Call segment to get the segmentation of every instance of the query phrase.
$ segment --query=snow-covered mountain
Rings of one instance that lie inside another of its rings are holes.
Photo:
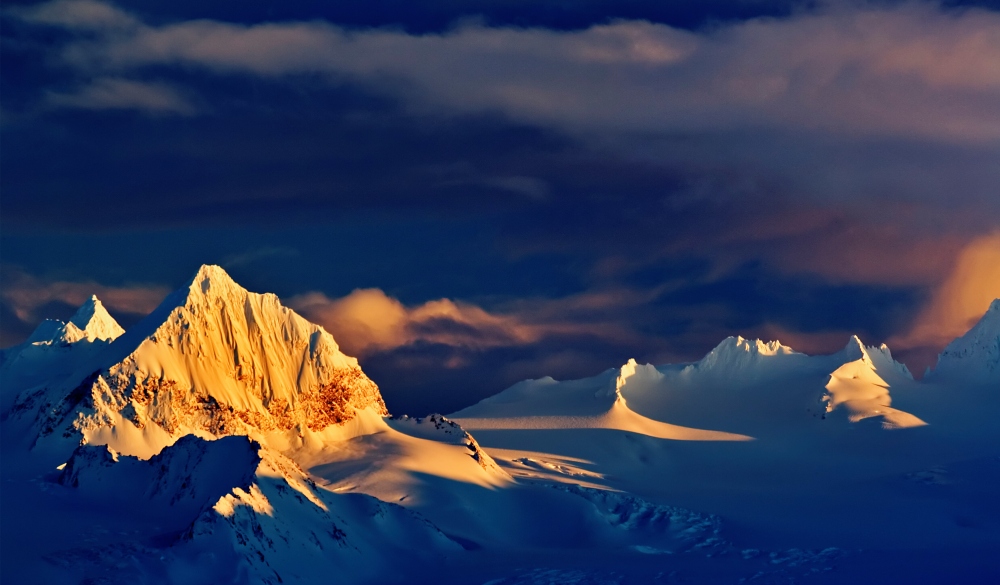
[[[992,384],[994,389],[1000,389],[1000,299],[995,299],[985,314],[967,333],[951,342],[939,355],[937,365],[931,374],[931,378],[975,383]]]
[[[249,583],[513,583],[832,582],[941,581],[988,582],[1000,573],[992,554],[1000,545],[1000,457],[999,401],[982,400],[999,370],[1000,300],[970,332],[949,345],[929,381],[916,381],[886,346],[867,346],[856,336],[834,354],[812,357],[775,342],[729,337],[696,363],[653,366],[632,361],[581,380],[529,379],[450,416],[389,417],[378,388],[327,332],[282,306],[275,295],[248,293],[218,267],[206,266],[139,324],[124,333],[94,297],[68,322],[44,322],[28,341],[2,353],[2,387],[3,580],[12,582]]]
[[[907,367],[894,360],[887,346],[866,346],[854,335],[842,351],[827,356],[807,356],[775,341],[767,342],[730,336],[699,361],[691,364],[655,366],[639,364],[634,360],[589,379],[561,382],[546,378],[521,382],[496,395],[451,415],[469,430],[512,429],[600,428],[616,429],[663,439],[714,441],[748,440],[753,436],[802,430],[803,425],[828,425],[827,414],[845,410],[850,423],[877,416],[887,429],[924,424],[918,417],[891,407],[890,387],[914,384]]]
[[[84,364],[94,360],[95,356],[124,332],[96,296],[91,296],[67,322],[56,320],[44,320],[25,342],[19,345],[0,351],[0,412],[5,416],[20,390],[35,387],[43,383],[54,384],[71,375]]]
[[[426,519],[398,505],[384,503],[366,494],[335,493],[316,484],[323,479],[304,471],[299,461],[322,466],[352,438],[373,434],[392,435],[392,449],[407,435],[393,432],[379,390],[327,332],[282,306],[275,295],[249,293],[217,266],[203,266],[191,281],[125,334],[94,297],[67,323],[44,323],[27,343],[4,352],[5,390],[17,397],[3,425],[5,496],[3,566],[27,570],[4,571],[15,582],[70,582],[85,579],[139,582],[235,582],[276,583],[335,578],[349,582],[409,582],[401,567],[417,570],[463,548]],[[408,446],[416,455],[431,450],[418,467],[421,473],[458,470],[466,477],[507,478],[470,435],[455,424],[438,421],[442,433],[409,438]],[[27,510],[8,515],[7,503],[18,498]],[[60,536],[54,538],[39,527],[61,525]],[[441,457],[452,460],[441,470]]]
[[[186,434],[214,437],[238,434],[281,445],[300,443],[331,426],[342,427],[360,417],[370,422],[379,420],[387,412],[377,386],[361,371],[356,360],[343,354],[330,334],[281,305],[275,295],[250,293],[238,285],[218,266],[203,266],[188,285],[167,297],[150,315],[65,379],[37,384],[21,394],[11,413],[20,418],[33,418],[33,430],[42,444],[63,439],[108,445],[118,452],[147,458]]]

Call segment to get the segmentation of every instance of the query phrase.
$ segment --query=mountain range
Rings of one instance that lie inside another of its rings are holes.
[[[936,368],[918,382],[885,345],[870,347],[854,336],[834,355],[808,356],[776,342],[729,337],[698,362],[654,366],[633,361],[582,380],[529,379],[456,413],[423,417],[390,416],[378,387],[325,330],[284,307],[275,295],[247,292],[217,266],[203,266],[189,282],[126,332],[93,296],[67,322],[44,321],[25,343],[0,352],[0,420],[2,424],[2,573],[4,582],[257,583],[555,583],[1000,582],[1000,502],[1000,299],[994,301],[977,325],[942,351]]]

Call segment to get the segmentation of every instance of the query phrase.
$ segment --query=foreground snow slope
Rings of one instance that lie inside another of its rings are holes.
[[[632,362],[589,379],[561,382],[548,378],[523,382],[450,416],[471,432],[502,467],[517,480],[591,485],[622,490],[646,499],[715,514],[741,528],[733,537],[739,546],[832,546],[848,550],[911,551],[897,559],[961,547],[972,551],[978,569],[1000,573],[1000,565],[984,552],[1000,547],[1000,507],[990,493],[1000,487],[1000,403],[981,385],[948,382],[932,376],[930,381],[915,382],[906,367],[893,360],[889,348],[866,346],[853,336],[842,351],[826,356],[806,356],[779,344],[728,338],[697,363],[653,367]],[[993,333],[981,342],[999,304],[995,304],[971,334],[977,360],[978,372],[991,372]],[[971,558],[957,552],[945,555],[932,582]],[[622,404],[635,416],[630,425],[601,424]],[[645,420],[689,430],[672,436],[651,431]],[[740,436],[754,440],[718,440]]]

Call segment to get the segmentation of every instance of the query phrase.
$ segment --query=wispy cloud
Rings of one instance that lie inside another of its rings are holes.
[[[982,144],[1000,139],[1000,115],[995,107],[1000,91],[1000,15],[983,10],[944,11],[928,3],[905,3],[892,6],[838,5],[781,19],[754,19],[695,33],[641,21],[622,21],[575,31],[464,26],[442,34],[415,35],[389,30],[350,31],[322,22],[267,23],[250,26],[207,20],[131,28],[129,32],[78,41],[65,48],[64,60],[89,71],[120,71],[152,65],[176,65],[267,76],[322,72],[338,80],[351,79],[408,99],[414,107],[440,107],[468,111],[500,110],[517,119],[561,126],[573,131],[675,132],[766,127],[866,136],[898,136]],[[96,2],[77,3],[59,0],[58,9],[50,4],[35,9],[35,20],[60,25],[55,13],[104,15],[66,18],[65,27],[74,28],[81,22],[125,21],[129,17],[107,4],[102,13]]]
[[[177,90],[167,84],[143,82],[117,78],[100,78],[88,85],[69,93],[48,92],[46,98],[48,105],[54,107],[96,110],[138,110],[156,114],[168,114],[193,115],[198,109]]]
[[[343,298],[331,299],[318,291],[289,298],[290,306],[311,320],[322,325],[332,332],[348,353],[363,356],[419,343],[428,343],[479,351],[494,348],[530,345],[546,337],[563,336],[623,337],[628,335],[621,326],[610,326],[571,318],[573,306],[582,303],[578,300],[521,301],[517,306],[508,306],[505,311],[490,312],[472,303],[447,299],[440,299],[409,307],[378,289],[358,289]]]
[[[7,12],[27,22],[83,31],[119,31],[140,26],[140,21],[126,12],[110,4],[93,0],[55,0],[26,7],[8,7]]]
[[[300,256],[300,252],[296,249],[289,246],[265,246],[228,256],[221,261],[222,265],[227,268],[243,267],[260,262],[295,258]]]

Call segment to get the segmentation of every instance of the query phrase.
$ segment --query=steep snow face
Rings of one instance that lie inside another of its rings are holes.
[[[0,351],[0,386],[2,393],[0,411],[4,416],[19,392],[43,385],[49,386],[56,385],[86,363],[92,360],[112,341],[125,332],[110,315],[96,296],[92,296],[78,310],[68,322],[56,320],[45,320],[36,329],[25,343]]]
[[[982,318],[964,335],[951,342],[939,356],[936,369],[932,373],[932,379],[953,379],[974,382],[996,384],[1000,387],[1000,299],[995,299]]]
[[[170,295],[151,315],[113,343],[94,372],[66,387],[53,400],[51,392],[30,398],[42,403],[40,429],[42,436],[61,431],[65,437],[80,432],[88,443],[107,443],[118,452],[148,457],[187,433],[211,436],[243,434],[265,441],[269,432],[299,436],[353,420],[362,411],[378,416],[387,414],[377,386],[362,372],[356,360],[343,354],[330,334],[281,305],[275,295],[246,292],[218,266],[203,266],[188,286]]]

